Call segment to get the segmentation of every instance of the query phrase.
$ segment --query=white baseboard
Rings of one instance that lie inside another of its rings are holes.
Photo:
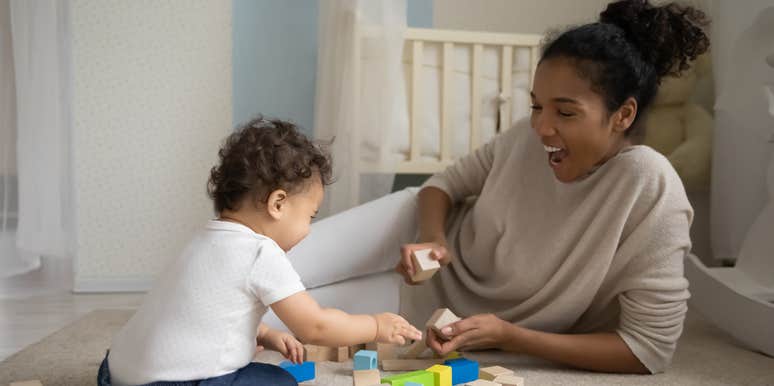
[[[155,278],[143,276],[134,276],[132,277],[93,278],[77,278],[74,280],[73,293],[109,293],[132,292],[146,292],[150,290]]]

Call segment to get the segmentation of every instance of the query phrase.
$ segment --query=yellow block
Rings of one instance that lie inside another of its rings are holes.
[[[435,386],[451,386],[452,374],[452,370],[450,366],[440,365],[435,365],[425,370],[433,374],[435,381]]]

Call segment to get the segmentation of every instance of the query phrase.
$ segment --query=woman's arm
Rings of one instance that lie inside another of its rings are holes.
[[[503,349],[509,351],[519,351],[523,353],[578,368],[602,372],[650,374],[648,370],[632,352],[620,336],[616,333],[560,334],[549,333],[526,329],[510,324],[510,328],[507,329],[508,337],[504,340]]]
[[[429,186],[419,190],[418,199],[419,243],[401,245],[401,258],[396,266],[395,270],[404,277],[405,282],[409,284],[415,284],[411,279],[415,272],[415,268],[411,256],[413,251],[429,248],[433,250],[431,257],[437,260],[444,266],[450,262],[450,255],[446,247],[445,226],[447,216],[452,204],[449,195],[437,187]]]
[[[454,337],[448,341],[441,341],[432,331],[428,331],[428,346],[442,355],[458,349],[463,350],[495,348],[507,351],[522,353],[582,369],[605,372],[649,374],[649,371],[632,352],[620,336],[614,333],[568,334],[556,334],[527,329],[504,321],[491,314],[483,314],[464,319],[444,328],[444,333]]]
[[[451,198],[442,190],[433,186],[429,186],[422,189],[418,194],[419,238],[419,242],[432,242],[445,241],[445,225],[447,216],[451,206]]]

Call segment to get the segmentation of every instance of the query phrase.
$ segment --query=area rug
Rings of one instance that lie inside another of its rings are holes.
[[[525,377],[527,386],[548,385],[769,385],[774,385],[774,359],[742,348],[726,334],[710,325],[699,316],[689,313],[685,328],[672,364],[666,373],[649,376],[604,374],[574,370],[531,358],[493,351],[465,354],[468,358],[479,361],[482,365],[497,364],[513,369],[520,376]],[[0,363],[0,386],[4,386],[13,381],[39,379],[45,386],[66,385],[95,385],[97,370],[112,337],[130,317],[133,310],[97,310],[17,353]],[[321,362],[317,367],[317,378],[303,385],[351,386],[352,362],[341,363]],[[256,358],[262,362],[277,363],[283,358],[272,352],[261,352]]]

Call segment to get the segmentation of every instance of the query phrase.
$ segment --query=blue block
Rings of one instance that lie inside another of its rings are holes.
[[[376,369],[378,366],[377,356],[377,352],[369,350],[361,350],[356,352],[353,358],[353,362],[354,370],[363,370]]]
[[[479,378],[479,363],[465,358],[458,358],[445,361],[445,365],[452,367],[452,384],[459,384],[476,380]]]
[[[297,382],[301,382],[314,379],[315,377],[315,362],[308,361],[301,364],[295,364],[289,361],[283,361],[278,365],[282,368],[287,371],[295,378]]]

